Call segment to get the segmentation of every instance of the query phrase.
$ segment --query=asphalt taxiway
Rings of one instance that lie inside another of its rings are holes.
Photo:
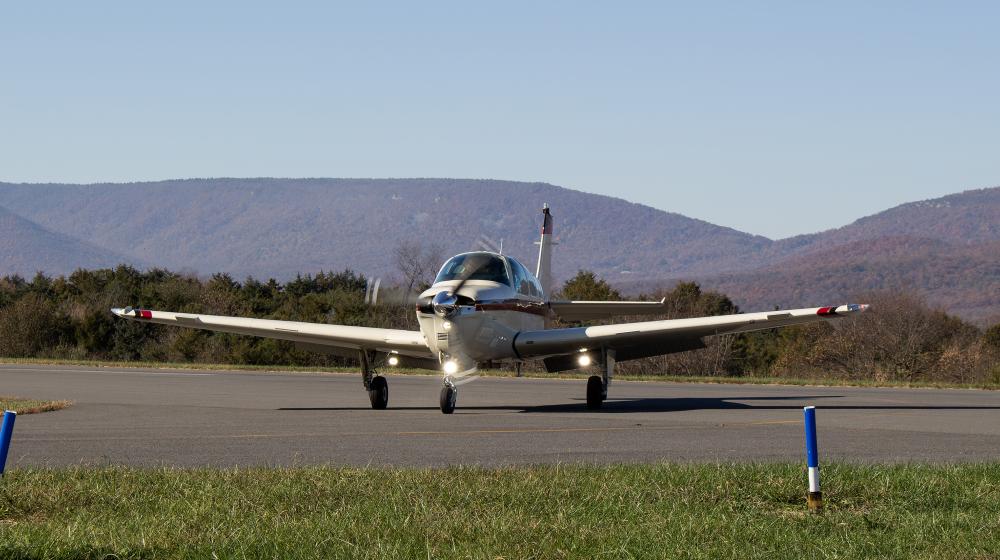
[[[126,464],[147,466],[408,465],[428,466],[685,461],[803,461],[802,406],[817,405],[821,460],[951,462],[1000,459],[1000,391],[705,384],[615,381],[602,411],[586,410],[584,380],[486,378],[461,386],[456,413],[444,416],[438,409],[439,378],[431,376],[389,376],[389,410],[372,410],[358,375],[277,373],[77,367],[41,365],[0,365],[0,394],[75,401],[65,410],[18,417],[7,467]]]

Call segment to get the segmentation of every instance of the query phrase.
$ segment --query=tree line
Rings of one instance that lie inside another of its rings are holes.
[[[123,321],[112,316],[108,309],[127,305],[183,312],[392,328],[416,328],[412,307],[386,296],[375,307],[365,302],[368,279],[349,270],[302,275],[286,282],[248,278],[240,283],[227,274],[216,274],[206,279],[160,269],[141,271],[126,265],[111,269],[79,270],[67,276],[37,275],[29,280],[15,275],[0,278],[0,357],[130,361],[185,362],[330,367],[354,365],[350,359],[300,350],[283,341]],[[908,294],[875,293],[863,295],[874,311],[832,323],[820,323],[783,329],[709,338],[704,349],[621,363],[620,372],[649,375],[746,376],[870,379],[876,381],[944,381],[974,383],[1000,383],[1000,324],[983,330],[927,305],[922,299]],[[642,295],[639,299],[667,301],[666,313],[660,317],[624,318],[618,320],[645,320],[737,313],[741,311],[726,294],[701,289],[697,283],[681,282],[673,287]],[[581,271],[562,286],[557,298],[595,300],[625,299],[612,286],[589,271]],[[401,267],[403,292],[427,287],[429,268],[414,272],[414,267]]]

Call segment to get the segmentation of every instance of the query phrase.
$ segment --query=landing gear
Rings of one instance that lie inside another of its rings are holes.
[[[601,408],[603,401],[607,399],[608,387],[612,378],[616,361],[615,356],[615,351],[611,349],[602,349],[602,357],[603,371],[601,376],[593,375],[588,380],[586,397],[587,409],[596,410]]]
[[[382,376],[374,376],[370,382],[368,392],[372,408],[378,410],[382,410],[387,408],[389,394],[387,380]]]
[[[596,410],[600,408],[604,399],[604,392],[603,381],[600,376],[594,375],[588,379],[586,394],[587,409]]]
[[[455,409],[457,401],[457,389],[453,384],[447,383],[442,389],[440,395],[440,408],[442,413],[447,414],[452,414]]]
[[[375,356],[362,349],[359,354],[362,367],[362,378],[364,386],[368,393],[372,408],[376,410],[382,410],[387,408],[389,394],[387,380],[382,376],[378,375],[372,364]]]

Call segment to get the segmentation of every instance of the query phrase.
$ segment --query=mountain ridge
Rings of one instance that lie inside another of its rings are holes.
[[[29,276],[37,272],[59,268],[62,262],[72,261],[77,265],[73,268],[97,268],[113,266],[129,258],[67,235],[52,231],[5,208],[0,205],[0,262],[9,272]]]

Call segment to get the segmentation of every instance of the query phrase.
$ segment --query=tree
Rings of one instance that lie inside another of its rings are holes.
[[[623,299],[621,294],[610,286],[605,280],[597,278],[594,272],[584,270],[580,270],[576,275],[564,284],[558,295],[561,299],[574,300],[605,301],[615,301]]]
[[[997,323],[986,330],[983,336],[983,340],[986,345],[996,351],[1000,351],[1000,323]]]
[[[397,269],[402,277],[401,286],[405,288],[407,295],[425,289],[433,282],[433,276],[443,260],[441,247],[434,245],[426,247],[416,241],[403,241],[394,249],[394,256]]]

